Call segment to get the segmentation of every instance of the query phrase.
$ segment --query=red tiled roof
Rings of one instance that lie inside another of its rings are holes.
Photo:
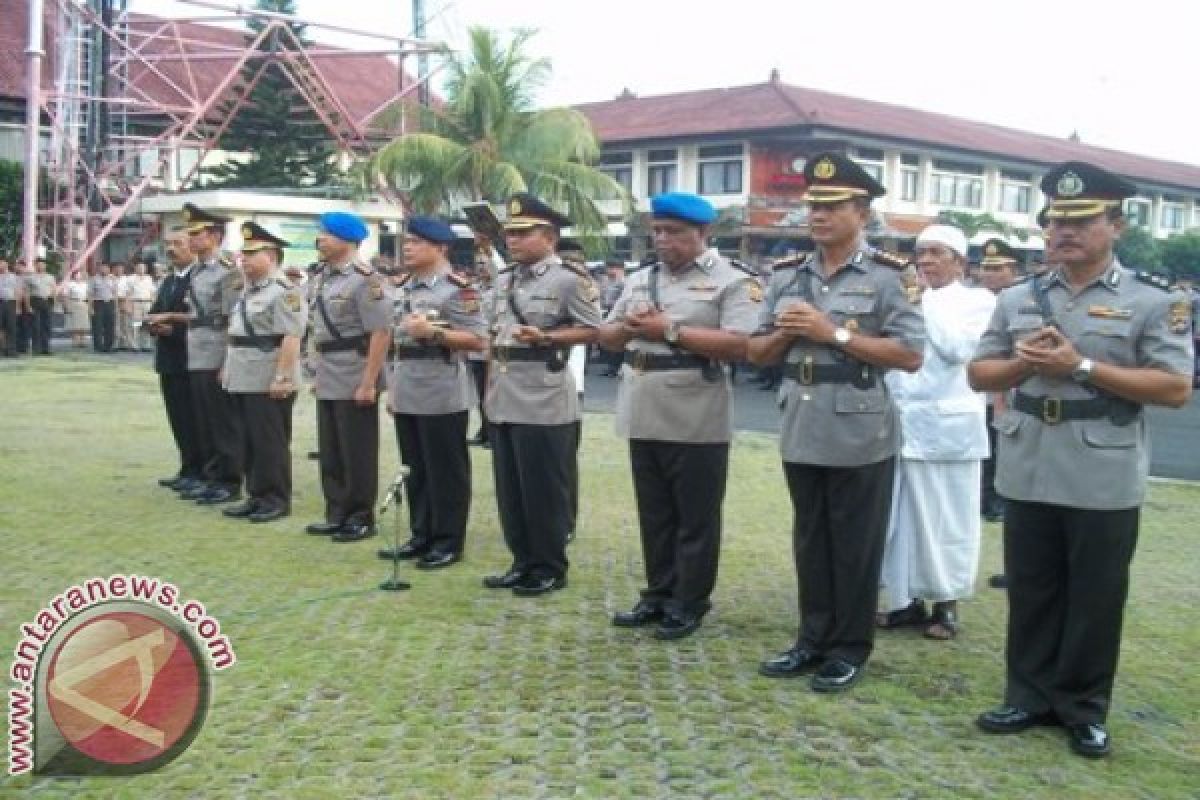
[[[351,117],[359,122],[398,93],[401,79],[396,61],[384,55],[364,55],[355,57],[317,56],[312,59],[316,67]],[[6,21],[0,29],[0,98],[25,98],[24,50],[26,46],[28,7],[26,0],[0,0],[0,18]],[[191,22],[179,22],[178,27],[181,39],[206,43],[183,45],[185,52],[195,52],[201,48],[211,51],[211,45],[243,47],[246,31]],[[236,63],[235,56],[193,61],[190,70],[200,97],[205,98]],[[166,104],[182,104],[186,99],[166,81],[137,64],[131,68],[131,79],[156,101]],[[45,22],[46,58],[43,64],[43,86],[50,86],[53,74],[56,14],[47,10]],[[186,66],[181,61],[163,61],[155,65],[163,74],[188,92],[193,91]],[[171,20],[142,14],[130,14],[131,29],[150,34]],[[150,43],[144,48],[147,53],[179,53],[172,31],[168,30],[169,39]],[[336,47],[320,44],[321,50],[345,50]],[[412,86],[413,78],[405,74],[405,86]]]
[[[1133,179],[1200,190],[1200,166],[1156,159],[936,113],[769,81],[749,86],[702,90],[641,98],[629,97],[575,106],[590,119],[601,142],[612,143],[695,136],[746,133],[811,126],[935,146],[1048,165],[1070,160],[1089,161]]]

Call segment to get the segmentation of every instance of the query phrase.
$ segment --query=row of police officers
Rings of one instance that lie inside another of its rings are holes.
[[[571,347],[595,342],[621,355],[615,428],[628,443],[646,577],[640,599],[611,620],[619,628],[650,628],[660,640],[686,637],[701,626],[716,581],[732,425],[728,363],[744,360],[782,368],[780,451],[794,514],[792,532],[801,617],[794,645],[759,665],[766,677],[808,676],[815,692],[841,692],[859,681],[874,646],[874,612],[901,428],[883,375],[919,369],[926,341],[916,274],[904,261],[867,245],[864,233],[874,199],[886,190],[857,164],[835,152],[810,157],[805,168],[814,254],[777,263],[765,294],[748,270],[706,246],[715,210],[698,196],[672,192],[652,199],[655,263],[630,276],[604,317],[587,270],[555,254],[567,217],[527,193],[511,198],[504,233],[511,264],[499,273],[487,316],[478,290],[450,268],[446,254],[455,234],[442,220],[411,218],[403,245],[409,273],[391,282],[356,255],[366,227],[350,213],[324,214],[318,239],[323,265],[302,305],[297,288],[276,276],[282,242],[256,226],[245,229],[245,286],[196,232],[215,218],[194,208],[187,312],[160,321],[187,325],[191,401],[204,416],[202,502],[225,502],[235,494],[244,468],[249,499],[226,513],[261,518],[265,508],[287,511],[291,478],[283,475],[300,331],[310,316],[325,517],[308,531],[354,542],[372,535],[378,476],[378,397],[382,387],[407,467],[412,539],[380,554],[437,570],[462,558],[471,490],[465,426],[475,395],[465,354],[489,352],[484,399],[500,523],[512,559],[507,571],[483,579],[486,587],[535,597],[567,586],[567,542],[574,525],[579,399],[566,359]],[[1136,187],[1096,166],[1071,161],[1050,171],[1043,182],[1052,271],[1004,291],[968,374],[976,391],[1012,392],[1012,405],[999,418],[997,489],[1006,497],[1005,566],[1010,580],[1006,704],[979,717],[981,729],[1004,734],[1047,722],[1065,727],[1072,751],[1090,757],[1109,753],[1106,720],[1147,467],[1144,404],[1181,405],[1189,399],[1192,344],[1184,300],[1144,273],[1127,270],[1112,255],[1124,200]]]

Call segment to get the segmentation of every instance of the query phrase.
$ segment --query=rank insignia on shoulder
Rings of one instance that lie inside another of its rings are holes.
[[[872,259],[877,263],[898,270],[902,270],[909,266],[912,262],[903,256],[880,249],[873,249],[871,252]]]
[[[469,278],[457,272],[451,272],[447,275],[447,279],[453,284],[461,288],[470,287],[472,284]]]
[[[235,262],[232,257],[225,253],[221,253],[218,258],[218,262],[225,268],[231,268],[235,267]]]
[[[1191,303],[1187,300],[1179,300],[1170,305],[1168,317],[1168,323],[1170,331],[1175,334],[1179,334],[1188,333],[1191,329],[1192,324],[1191,315]]]
[[[757,277],[757,273],[753,268],[737,259],[729,259],[730,266],[753,277]]]
[[[1171,287],[1170,280],[1165,276],[1159,273],[1141,270],[1135,273],[1136,279],[1140,282],[1157,288],[1165,291],[1169,291]]]
[[[804,253],[791,256],[772,262],[770,266],[772,271],[794,267],[802,265],[808,262],[811,258],[811,254]]]

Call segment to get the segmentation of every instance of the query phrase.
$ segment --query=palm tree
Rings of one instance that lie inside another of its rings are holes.
[[[1028,231],[1009,224],[988,213],[975,213],[943,210],[937,214],[937,222],[952,225],[963,231],[969,241],[978,233],[989,230],[1004,238],[1015,235],[1019,240],[1024,241],[1028,238]]]
[[[524,49],[535,32],[519,29],[506,46],[493,30],[472,26],[468,53],[448,55],[444,102],[421,109],[420,132],[399,136],[376,153],[368,168],[398,189],[413,208],[426,214],[469,201],[502,202],[515,192],[530,191],[553,206],[567,210],[579,231],[604,231],[607,219],[597,203],[620,199],[623,212],[631,205],[627,194],[615,180],[593,167],[601,151],[589,120],[571,108],[534,109],[535,93],[550,78],[549,60],[529,58]]]

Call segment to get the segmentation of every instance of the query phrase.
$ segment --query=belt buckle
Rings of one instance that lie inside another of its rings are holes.
[[[1043,399],[1042,412],[1042,418],[1045,423],[1052,425],[1059,424],[1062,420],[1062,402],[1061,398],[1055,397],[1046,397]]]
[[[812,356],[806,356],[801,363],[800,378],[801,385],[812,385],[814,381],[815,371],[814,362]]]
[[[635,350],[631,365],[636,375],[641,375],[645,373],[648,362],[648,357],[646,352],[639,350]]]
[[[501,373],[507,373],[508,369],[508,365],[509,347],[502,345],[495,348],[496,359]]]

